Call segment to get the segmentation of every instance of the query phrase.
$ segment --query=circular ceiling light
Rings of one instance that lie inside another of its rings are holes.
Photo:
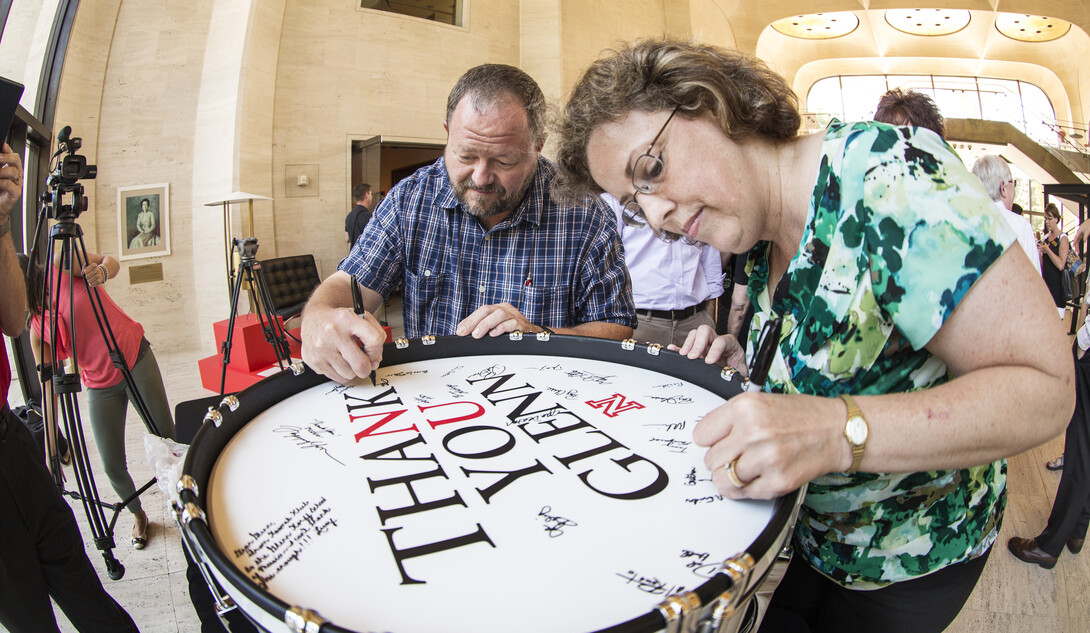
[[[907,9],[905,10],[886,10],[885,15],[886,22],[894,28],[908,34],[920,36],[940,36],[953,34],[963,29],[969,24],[971,17],[970,11],[964,10],[936,9]]]
[[[1008,38],[1024,42],[1045,42],[1057,39],[1063,36],[1070,30],[1071,24],[1061,19],[1023,14],[1000,13],[995,22],[997,30]]]
[[[854,31],[859,26],[859,19],[851,12],[834,12],[794,16],[776,21],[771,24],[772,28],[781,33],[788,36],[805,39],[829,39],[844,36]]]

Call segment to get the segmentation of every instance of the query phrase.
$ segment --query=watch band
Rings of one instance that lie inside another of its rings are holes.
[[[856,472],[860,466],[865,450],[865,441],[860,444],[856,444],[847,436],[847,430],[845,430],[845,438],[847,439],[852,450],[852,462],[851,466],[847,472],[852,473]],[[866,423],[865,417],[852,397],[847,394],[840,394],[840,398],[844,401],[847,406],[846,426],[853,418],[858,417]]]

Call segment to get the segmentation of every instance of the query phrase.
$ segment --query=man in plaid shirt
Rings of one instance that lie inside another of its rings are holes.
[[[303,313],[302,359],[316,371],[344,384],[378,367],[386,334],[372,314],[399,283],[403,285],[404,326],[408,338],[426,335],[498,336],[511,331],[537,332],[547,328],[556,332],[620,339],[631,336],[635,315],[631,286],[614,220],[595,197],[566,206],[550,198],[554,166],[539,154],[545,140],[545,100],[537,83],[522,71],[507,65],[487,64],[470,69],[456,84],[448,99],[445,124],[449,138],[442,159],[398,183],[381,202],[366,229],[338,270],[315,290]],[[366,313],[360,319],[352,309],[352,283],[358,283]]]

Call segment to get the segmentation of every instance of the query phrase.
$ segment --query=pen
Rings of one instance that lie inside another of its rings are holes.
[[[782,325],[782,317],[775,317],[765,323],[756,344],[756,350],[749,371],[749,382],[746,387],[745,391],[758,391],[762,390],[768,374],[776,348],[779,344]]]
[[[359,285],[353,276],[351,280],[351,289],[352,293],[353,307],[355,314],[362,316],[365,312],[365,310]],[[377,386],[376,371],[372,370],[369,377],[373,386]]]

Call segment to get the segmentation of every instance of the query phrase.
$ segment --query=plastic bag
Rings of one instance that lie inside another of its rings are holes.
[[[180,479],[187,451],[189,446],[172,440],[145,433],[144,438],[145,453],[157,480],[157,485],[171,501],[180,504],[180,498],[177,489],[177,483]]]

